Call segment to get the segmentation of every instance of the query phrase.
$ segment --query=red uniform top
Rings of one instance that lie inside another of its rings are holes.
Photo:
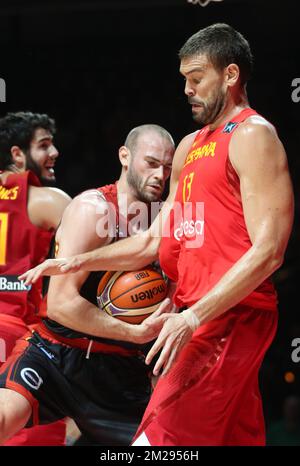
[[[21,174],[12,174],[8,176],[5,183],[0,185],[0,309],[1,319],[8,315],[23,319],[27,323],[32,323],[36,321],[36,315],[41,300],[42,280],[31,286],[27,287],[17,279],[18,275],[37,265],[46,258],[53,233],[33,225],[30,221],[27,210],[28,185],[40,186],[40,182],[33,173],[28,171]]]
[[[238,125],[250,116],[258,114],[253,110],[247,107],[234,118],[211,132],[208,125],[197,133],[186,159],[180,177],[176,197],[174,220],[171,219],[171,237],[162,239],[160,250],[160,264],[167,275],[178,283],[174,299],[177,306],[190,306],[203,297],[241,257],[245,254],[252,244],[246,227],[241,200],[239,179],[229,160],[228,148],[231,137]],[[264,309],[275,309],[277,302],[276,292],[270,279],[267,279],[256,289],[242,301],[243,304]]]
[[[112,204],[115,212],[115,229],[112,241],[118,241],[119,239],[120,220],[117,189],[117,183],[114,184],[106,185],[97,189],[104,197],[107,202]],[[49,319],[47,313],[47,295],[45,295],[39,308],[38,316],[44,319],[47,327],[53,331],[58,330],[59,333],[67,337],[75,337],[82,336],[83,334],[68,328]],[[106,272],[91,272],[82,286],[80,293],[84,298],[96,305],[98,305],[97,300],[97,289],[100,279]],[[57,254],[59,246],[55,248],[55,254]],[[125,219],[126,223],[127,219]]]
[[[60,323],[55,321],[48,317],[47,300],[47,296],[45,296],[40,306],[39,315],[43,321],[43,325],[35,327],[39,333],[44,333],[46,328],[45,338],[49,335],[57,341],[73,347],[78,340],[91,339],[95,342],[102,344],[101,351],[116,352],[120,354],[124,354],[124,349],[136,352],[136,350],[143,351],[145,345],[139,345],[125,341],[121,341],[103,337],[98,337],[77,331]],[[119,240],[128,234],[128,224],[127,219],[119,210],[118,200],[117,183],[96,188],[104,197],[107,202],[112,204],[115,214],[115,219],[111,221],[115,228],[113,237],[111,242]],[[90,272],[87,278],[81,287],[80,292],[81,296],[96,306],[98,306],[97,295],[97,290],[99,282],[105,273],[103,270],[96,272]]]

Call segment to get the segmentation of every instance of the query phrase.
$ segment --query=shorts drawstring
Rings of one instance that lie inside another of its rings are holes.
[[[89,359],[91,349],[92,347],[93,341],[92,338],[89,342],[88,349],[87,347],[86,359]]]

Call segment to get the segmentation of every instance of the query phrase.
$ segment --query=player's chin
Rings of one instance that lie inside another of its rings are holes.
[[[147,192],[144,192],[144,196],[146,200],[146,202],[157,202],[161,199],[162,193],[162,191],[157,189],[148,189]]]
[[[56,182],[56,178],[54,174],[50,175],[46,174],[42,174],[40,178],[43,185],[44,186],[55,186]]]
[[[160,201],[161,197],[162,196],[149,196],[147,200],[148,203],[155,202],[156,202]]]
[[[205,124],[205,118],[203,118],[203,112],[199,111],[201,112],[197,111],[199,112],[192,112],[192,117],[195,122],[199,124]]]

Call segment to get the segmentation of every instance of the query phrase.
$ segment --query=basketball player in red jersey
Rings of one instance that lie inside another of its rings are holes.
[[[158,335],[160,328],[150,324],[155,317],[150,317],[140,325],[131,325],[109,316],[97,308],[96,291],[101,276],[80,271],[67,277],[53,277],[50,281],[47,306],[41,308],[42,323],[31,326],[31,332],[19,340],[11,356],[0,372],[0,443],[11,436],[20,427],[42,423],[46,424],[67,416],[73,419],[85,437],[91,442],[100,445],[128,445],[132,439],[148,403],[151,391],[150,370],[144,363],[143,348],[140,344],[148,342]],[[134,221],[138,209],[146,217],[136,216],[139,223],[148,225],[149,204],[160,200],[167,179],[170,175],[174,150],[174,143],[169,133],[162,127],[155,125],[143,125],[131,131],[119,152],[122,169],[121,177],[115,184],[84,192],[75,198],[66,209],[56,236],[58,257],[88,251],[122,238],[135,231]]]
[[[188,307],[183,312],[166,317],[158,339],[148,354],[146,362],[150,362],[159,349],[163,349],[154,369],[155,375],[162,370],[163,374],[154,391],[137,434],[135,444],[168,445],[264,445],[265,441],[263,414],[258,386],[258,372],[265,353],[273,340],[277,324],[276,294],[269,277],[282,264],[293,221],[293,194],[285,151],[273,126],[249,107],[246,91],[246,83],[251,73],[252,59],[249,44],[241,34],[226,24],[214,24],[198,32],[189,38],[180,51],[180,71],[185,79],[185,92],[192,109],[193,118],[204,128],[185,137],[178,146],[174,156],[169,197],[160,215],[148,231],[141,236],[85,254],[55,261],[49,261],[27,273],[28,282],[37,279],[41,273],[54,274],[77,270],[119,269],[126,270],[142,266],[157,257],[162,227],[175,199],[180,206],[190,203],[189,217],[180,219],[173,225],[172,238],[163,238],[160,248],[161,265],[170,277],[177,280],[176,305]]]
[[[41,185],[53,185],[55,180],[54,167],[59,154],[53,143],[53,136],[55,132],[55,122],[46,115],[21,112],[9,114],[0,120],[0,211],[0,340],[1,344],[0,365],[9,357],[16,342],[27,330],[27,325],[38,321],[37,313],[41,298],[41,280],[31,287],[27,287],[17,279],[18,274],[30,264],[35,265],[41,262],[48,254],[51,238],[60,221],[63,211],[71,199],[60,190]],[[30,445],[63,445],[65,441],[65,425],[63,421],[48,426],[22,430],[6,444],[11,446]]]

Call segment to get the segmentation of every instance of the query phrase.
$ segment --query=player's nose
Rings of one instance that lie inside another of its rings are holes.
[[[188,81],[186,81],[185,86],[185,87],[184,91],[186,95],[190,97],[195,95],[195,91],[190,85]]]
[[[156,168],[154,176],[157,180],[162,181],[164,178],[164,169],[163,165],[160,165],[160,166]]]
[[[59,155],[59,153],[57,149],[53,144],[50,149],[49,155],[51,158],[52,159],[56,159]]]

